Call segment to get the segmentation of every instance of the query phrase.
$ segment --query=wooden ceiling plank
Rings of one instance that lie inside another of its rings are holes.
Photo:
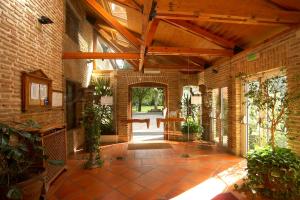
[[[62,56],[63,59],[121,59],[132,60],[136,60],[140,58],[140,57],[138,53],[108,53],[90,52],[64,52]]]
[[[199,36],[213,43],[225,48],[230,48],[230,49],[234,48],[235,44],[234,42],[227,40],[215,34],[214,34],[209,31],[187,21],[181,20],[165,20],[166,22],[171,24],[175,26],[191,33],[197,36]]]
[[[165,47],[157,46],[153,46],[148,48],[148,55],[169,55],[192,56],[199,56],[203,55],[216,56],[231,56],[233,55],[233,51],[228,49],[208,49],[196,48],[176,47]]]
[[[145,58],[146,50],[147,48],[146,41],[148,34],[149,28],[147,27],[151,26],[152,22],[150,20],[150,15],[154,0],[145,0],[144,3],[143,8],[142,25],[142,36],[143,42],[140,48],[140,56],[139,67],[139,71],[143,71],[144,62]]]
[[[273,9],[255,10],[252,11],[238,10],[212,9],[206,8],[202,10],[197,11],[197,10],[192,11],[191,8],[184,8],[184,6],[180,6],[179,8],[171,11],[160,9],[157,12],[156,18],[161,19],[191,20],[204,21],[216,22],[229,23],[243,24],[262,25],[285,25],[300,24],[300,12],[293,11],[289,11]]]
[[[94,0],[85,0],[90,8],[91,8],[102,18],[109,24],[113,27],[121,34],[130,42],[136,47],[137,47],[138,49],[141,44],[141,40],[137,38],[130,32],[121,24],[112,16],[98,3]]]
[[[300,9],[300,5],[299,0],[266,0],[269,2],[276,5],[281,8],[286,10],[299,11]]]

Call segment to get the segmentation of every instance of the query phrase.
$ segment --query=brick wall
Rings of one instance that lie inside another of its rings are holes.
[[[42,112],[26,113],[21,113],[21,72],[30,72],[41,68],[45,74],[53,81],[53,89],[63,91],[63,78],[62,61],[61,57],[62,53],[62,39],[64,28],[64,2],[60,0],[40,0],[10,1],[1,1],[0,6],[0,96],[0,121],[18,121],[32,118],[43,125],[54,123],[62,123],[64,120],[63,111],[55,109]],[[55,23],[48,25],[39,25],[37,19],[43,15],[48,17]]]
[[[242,131],[241,118],[241,83],[235,77],[241,72],[248,74],[253,74],[284,66],[287,70],[288,86],[288,90],[291,91],[297,87],[296,83],[294,80],[293,76],[300,73],[300,44],[299,29],[297,30],[293,30],[288,33],[282,35],[271,41],[265,43],[253,49],[236,55],[229,59],[228,58],[218,62],[216,65],[204,71],[204,81],[208,88],[215,88],[228,87],[229,91],[229,147],[231,151],[237,154],[241,154],[241,136]],[[288,117],[295,123],[288,122],[290,135],[300,133],[299,128],[300,120],[299,113],[295,112]],[[289,146],[299,153],[300,153],[300,138],[293,141],[290,141]],[[248,53],[259,53],[259,58],[254,61],[247,61],[246,57]],[[216,69],[218,72],[217,74],[212,72],[212,69]]]

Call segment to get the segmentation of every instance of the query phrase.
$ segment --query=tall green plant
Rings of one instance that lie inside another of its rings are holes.
[[[86,150],[89,154],[89,158],[85,165],[86,168],[90,168],[96,166],[101,166],[102,162],[100,158],[100,152],[99,147],[100,149],[100,143],[101,131],[102,121],[100,113],[102,108],[98,105],[92,104],[86,106],[83,117],[83,124],[85,131],[85,140]]]
[[[101,121],[101,128],[100,128],[102,133],[113,133],[115,132],[113,124],[114,121],[113,116],[113,106],[109,105],[101,105],[99,101],[97,101],[94,103],[98,105],[99,112],[97,113],[100,115]],[[99,97],[99,99],[104,96],[112,96],[113,94],[113,92],[110,85],[110,81],[108,78],[100,77],[99,77],[92,80],[92,83],[95,87],[95,93],[96,97]]]
[[[192,118],[193,121],[196,121],[197,119],[198,112],[199,106],[192,104],[191,103],[191,95],[186,94],[182,97],[181,104],[181,108],[183,116],[187,122],[188,118]]]
[[[245,97],[251,99],[251,106],[256,109],[256,113],[263,113],[267,116],[265,121],[261,120],[260,121],[262,128],[266,128],[270,130],[271,140],[269,141],[272,148],[275,148],[275,132],[280,129],[282,129],[286,127],[285,123],[290,109],[293,109],[295,100],[299,98],[299,94],[297,95],[293,94],[292,96],[287,90],[287,79],[282,75],[278,75],[262,81],[258,85],[256,82],[252,82],[248,83],[248,90],[245,94]],[[247,77],[243,76],[242,80],[246,83],[247,81]]]
[[[271,138],[269,142],[271,146],[266,146],[249,152],[247,158],[247,178],[240,189],[252,192],[254,195],[259,194],[274,199],[291,199],[295,200],[300,198],[300,159],[291,150],[284,148],[280,148],[276,146],[275,138],[275,134],[278,129],[286,129],[286,123],[288,115],[296,105],[296,103],[300,96],[299,92],[290,93],[287,89],[287,79],[282,75],[278,75],[262,81],[258,84],[257,82],[252,82],[248,83],[248,90],[244,96],[251,100],[251,108],[256,109],[252,114],[257,115],[261,114],[266,116],[266,120],[260,119],[259,123],[262,128],[266,128],[270,130]],[[242,75],[242,79],[246,84],[248,80],[247,76]]]

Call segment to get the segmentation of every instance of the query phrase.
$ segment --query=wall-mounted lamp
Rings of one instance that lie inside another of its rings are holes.
[[[40,16],[42,17],[38,18],[39,23],[44,24],[50,24],[54,23],[51,19],[45,16]]]
[[[212,69],[212,72],[215,74],[219,73],[218,72],[218,70],[216,69]]]

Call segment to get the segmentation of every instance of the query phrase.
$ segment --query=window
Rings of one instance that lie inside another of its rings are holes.
[[[74,82],[68,81],[66,83],[66,107],[67,113],[66,111],[67,125],[67,130],[72,129],[76,127],[76,104],[75,100],[76,94],[76,85]]]
[[[113,16],[118,18],[124,21],[127,21],[127,15],[126,8],[125,8],[114,3],[110,2],[109,4],[111,12]]]
[[[77,44],[79,43],[79,39],[78,35],[79,31],[79,20],[72,9],[71,8],[67,3],[66,6],[66,33],[69,37],[72,40]]]
[[[271,137],[271,129],[270,131],[271,123],[270,118],[271,114],[271,110],[268,109],[260,110],[255,106],[253,99],[248,97],[244,100],[246,101],[245,106],[245,117],[243,120],[245,124],[246,135],[245,148],[246,152],[255,148],[267,145],[270,141]],[[286,89],[286,76],[275,76],[272,74],[266,74],[263,76],[253,77],[245,86],[244,92],[246,93],[249,91],[250,85],[253,89],[255,87],[260,88],[262,83],[267,83],[264,81],[274,81],[278,82],[278,85],[273,87],[278,92],[274,93],[274,89],[270,89],[267,94],[271,96],[277,95],[276,96],[280,97],[285,95]],[[287,144],[285,122],[281,120],[276,128],[275,133],[275,144],[281,147],[286,147]],[[275,106],[275,112],[281,109],[282,106],[278,100]]]
[[[121,45],[125,47],[128,47],[129,46],[129,42],[119,33],[117,31],[114,35],[116,41]]]
[[[210,117],[211,119],[211,126],[212,140],[217,143],[219,143],[220,140],[217,127],[217,118],[218,114],[219,98],[219,90],[220,89],[216,88],[212,90],[212,105]]]
[[[223,146],[226,147],[228,146],[228,87],[225,87],[221,88],[221,114],[220,112],[221,118],[221,141]]]

